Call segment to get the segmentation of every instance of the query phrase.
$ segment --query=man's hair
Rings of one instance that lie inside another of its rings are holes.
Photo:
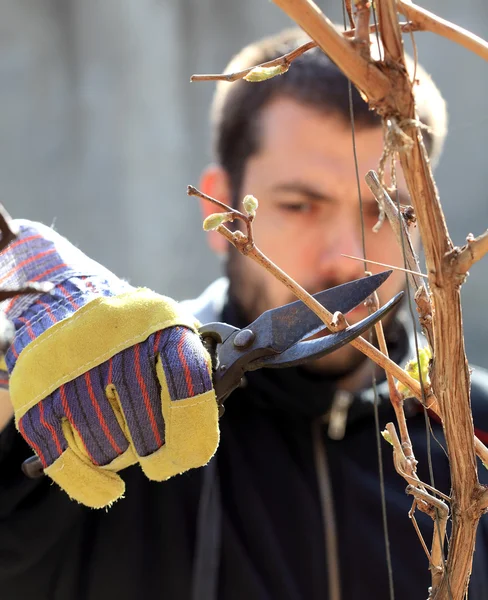
[[[246,161],[259,150],[259,117],[264,107],[277,97],[288,97],[327,114],[339,115],[347,126],[350,121],[350,107],[348,79],[322,50],[315,48],[305,53],[293,62],[287,73],[256,84],[241,79],[233,83],[218,82],[212,106],[212,119],[214,159],[222,166],[229,176],[234,203],[239,195]],[[419,119],[428,128],[422,130],[426,147],[432,164],[436,164],[440,156],[447,129],[447,114],[444,100],[430,77],[420,65],[415,66],[407,56],[409,71],[418,82],[414,88]],[[301,29],[290,29],[247,46],[234,57],[225,69],[228,73],[242,70],[277,58],[293,50],[310,39]],[[356,127],[381,127],[381,118],[372,110],[352,85],[352,107]]]

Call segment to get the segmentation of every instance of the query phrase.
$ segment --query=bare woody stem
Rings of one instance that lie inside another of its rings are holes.
[[[470,408],[468,366],[465,352],[461,311],[459,283],[452,276],[452,272],[446,258],[452,249],[452,245],[420,131],[416,124],[414,102],[411,85],[404,67],[403,48],[398,46],[399,32],[395,0],[381,0],[382,11],[378,12],[382,31],[392,30],[383,37],[385,60],[402,68],[392,70],[391,75],[396,84],[396,97],[393,107],[397,124],[412,142],[399,153],[403,171],[416,213],[424,248],[433,307],[433,324],[434,366],[431,374],[432,386],[438,400],[448,449],[451,471],[452,493],[452,505],[455,515],[446,571],[434,592],[435,600],[447,599],[451,595],[454,600],[460,600],[464,597],[471,569],[477,523],[481,515],[479,510],[473,510],[473,500],[479,493],[480,487],[477,475],[473,426]]]
[[[386,370],[386,375],[389,392],[390,401],[394,410],[399,428],[402,447],[404,454],[411,464],[413,474],[415,471],[416,460],[414,456],[412,444],[409,436],[404,409],[404,405],[403,398],[397,389],[392,375]],[[378,321],[375,325],[375,331],[380,350],[385,356],[389,356],[388,350],[383,328],[381,321]],[[377,311],[380,307],[378,295],[376,292],[371,297],[370,303],[367,301],[371,312]]]
[[[356,18],[357,24],[354,37],[354,43],[359,45],[359,51],[365,58],[370,59],[370,25],[369,25],[371,9],[371,2],[368,0],[355,0]]]
[[[393,423],[387,423],[386,427],[393,449],[394,466],[398,474],[404,478],[409,484],[406,491],[415,497],[414,504],[409,514],[412,519],[419,538],[428,557],[431,568],[433,589],[437,588],[441,581],[444,570],[443,547],[449,510],[446,504],[428,491],[432,492],[445,500],[450,501],[450,499],[430,486],[419,480],[415,472],[412,473],[412,462],[407,457],[399,440]],[[413,514],[416,506],[431,517],[435,523],[432,544],[432,550],[429,554]]]
[[[488,230],[481,235],[475,238],[472,234],[469,234],[466,240],[467,244],[460,249],[454,248],[451,254],[454,264],[455,275],[462,278],[468,272],[472,265],[488,253]]]
[[[442,580],[443,576],[448,574],[445,569],[445,565],[443,548],[445,541],[446,531],[449,514],[449,510],[446,504],[441,500],[434,497],[419,486],[415,486],[409,485],[406,490],[406,494],[412,494],[416,500],[416,505],[429,515],[434,520],[434,528],[432,536],[432,549],[430,555],[430,566],[432,581],[431,597],[435,594]],[[426,507],[422,509],[422,504]]]
[[[396,63],[404,66],[403,43],[400,29],[398,26],[398,20],[397,9],[395,0],[383,0],[376,3],[379,30],[382,41],[389,56]]]
[[[352,4],[351,0],[344,0],[344,6],[348,17],[349,23],[351,29],[354,29],[355,25],[354,19],[353,17]]]
[[[406,458],[404,454],[403,449],[397,434],[393,423],[386,423],[386,429],[389,434],[390,440],[389,440],[393,447],[396,453],[394,457],[394,465],[398,473],[411,485],[415,487],[420,487],[433,493],[446,501],[450,502],[450,498],[438,490],[420,480],[416,474],[413,475],[407,472],[409,470],[407,465],[405,464]]]
[[[488,42],[477,36],[465,29],[446,20],[423,8],[405,0],[397,0],[398,10],[417,26],[421,30],[432,32],[448,39],[460,45],[484,59],[488,61]]]
[[[193,186],[188,184],[187,189],[187,195],[192,196],[198,197],[207,201],[221,209],[225,212],[230,212],[235,213],[237,217],[246,222],[247,216],[243,213],[208,195],[202,192]]]
[[[251,71],[257,67],[262,67],[262,68],[278,66],[288,66],[297,58],[309,50],[317,46],[316,42],[310,41],[290,52],[276,59],[236,72],[228,74],[209,74],[193,75],[190,79],[191,82],[200,81],[206,81],[219,80],[231,82],[241,79],[248,75]]]

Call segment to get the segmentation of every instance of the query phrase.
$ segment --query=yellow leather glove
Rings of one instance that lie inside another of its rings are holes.
[[[6,356],[10,377],[10,391],[18,429],[40,459],[47,474],[74,499],[90,507],[104,507],[123,496],[125,485],[117,471],[138,462],[148,478],[159,481],[207,463],[216,450],[219,440],[218,409],[211,379],[211,361],[199,338],[194,318],[172,300],[145,289],[134,289],[110,274],[111,280],[94,276],[70,277],[57,284],[54,293],[44,295],[13,319],[16,329],[15,339]],[[28,230],[26,240],[34,237]]]

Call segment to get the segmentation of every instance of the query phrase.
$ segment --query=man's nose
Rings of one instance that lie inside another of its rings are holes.
[[[360,225],[356,222],[348,222],[344,223],[337,223],[332,232],[329,230],[324,236],[320,256],[320,269],[323,277],[340,282],[345,282],[364,276],[364,263],[344,256],[345,255],[361,258],[363,258],[363,238]]]

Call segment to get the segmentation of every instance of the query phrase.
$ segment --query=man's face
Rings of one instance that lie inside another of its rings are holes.
[[[263,110],[260,121],[260,149],[247,161],[243,175],[242,195],[252,194],[259,200],[259,206],[253,228],[256,244],[261,251],[311,294],[365,276],[363,263],[343,256],[363,257],[362,230],[350,125],[335,115],[327,115],[283,96],[273,101]],[[378,205],[364,181],[364,176],[369,169],[377,169],[383,146],[382,128],[355,127],[356,146],[363,210],[366,258],[396,266],[403,266],[402,252],[387,219],[377,234],[372,229],[378,219]],[[232,293],[239,301],[250,322],[265,310],[283,305],[296,299],[286,287],[252,260],[232,250],[228,264]],[[316,368],[337,374],[349,371],[362,361],[362,356],[349,345],[317,361]],[[405,275],[395,271],[379,290],[380,300],[383,304],[405,286]],[[362,305],[347,315],[348,323],[355,323],[368,315],[367,309]],[[408,198],[403,178],[398,177],[400,200]],[[386,269],[370,263],[369,270],[375,273]]]

